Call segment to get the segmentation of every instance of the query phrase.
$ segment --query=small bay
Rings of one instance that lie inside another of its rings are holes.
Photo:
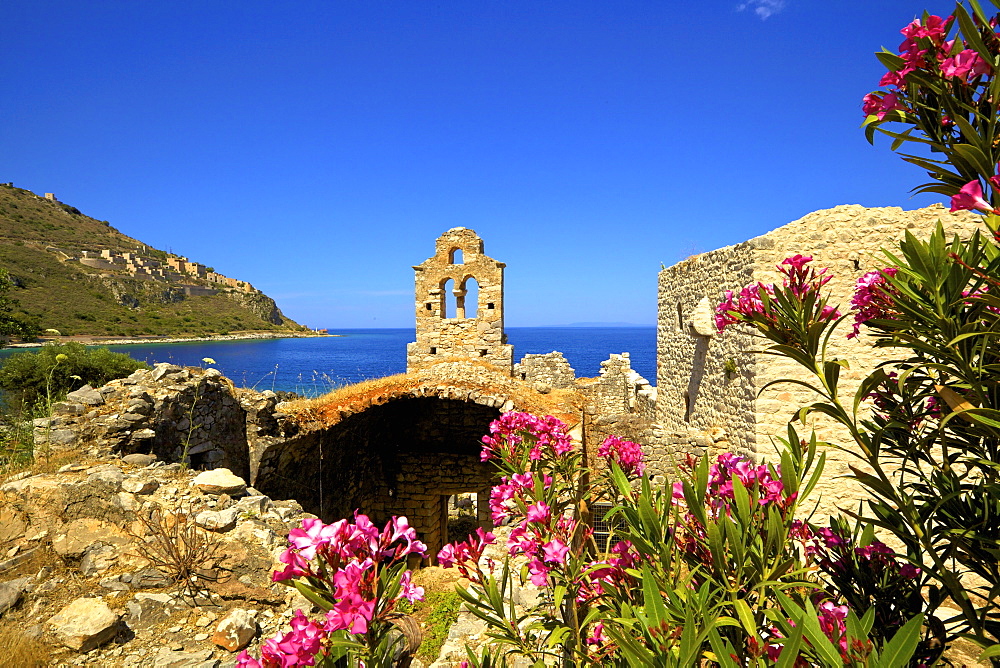
[[[406,345],[415,339],[413,328],[395,329],[356,329],[330,330],[335,336],[326,337],[113,345],[106,346],[116,352],[123,352],[150,364],[166,362],[187,366],[207,366],[202,360],[207,357],[215,361],[214,366],[238,386],[297,392],[309,396],[321,394],[342,385],[404,372],[406,365]],[[601,362],[614,353],[630,352],[633,368],[655,385],[655,359],[656,327],[507,327],[508,340],[514,347],[515,362],[528,353],[563,352],[578,377],[593,377],[599,374]],[[21,349],[5,349],[0,352],[1,359]]]

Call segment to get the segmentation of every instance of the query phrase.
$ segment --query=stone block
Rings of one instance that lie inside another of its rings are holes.
[[[113,638],[118,629],[119,618],[100,598],[81,598],[75,600],[66,606],[58,613],[48,620],[47,624],[64,645],[80,652],[88,652]]]

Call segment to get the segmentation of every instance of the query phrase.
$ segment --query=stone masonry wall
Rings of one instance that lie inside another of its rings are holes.
[[[663,270],[659,273],[657,351],[657,419],[665,430],[683,432],[690,428],[703,430],[718,426],[724,427],[732,443],[743,450],[754,451],[756,447],[755,403],[757,362],[752,352],[756,344],[747,332],[727,332],[727,337],[717,337],[712,319],[712,309],[724,290],[738,290],[752,280],[755,256],[753,246],[748,242],[692,257]]]
[[[513,372],[514,377],[532,385],[538,384],[545,385],[551,388],[562,389],[574,387],[576,382],[575,370],[571,367],[562,352],[553,352],[545,354],[526,354],[519,363],[515,364]]]
[[[737,291],[750,282],[774,283],[782,278],[774,265],[794,254],[812,255],[815,267],[828,267],[834,277],[826,287],[832,293],[831,302],[847,312],[857,277],[886,265],[879,249],[889,248],[908,230],[925,239],[940,219],[947,233],[968,236],[978,227],[978,217],[967,213],[951,214],[939,205],[908,212],[895,207],[869,209],[854,204],[817,212],[747,242],[702,254],[660,272],[658,353],[659,417],[667,429],[685,423],[699,429],[720,428],[727,436],[729,445],[744,446],[762,458],[775,459],[774,437],[784,435],[788,421],[799,407],[814,399],[806,389],[788,384],[770,387],[758,397],[757,393],[769,382],[783,378],[808,379],[801,367],[786,359],[756,353],[769,342],[751,337],[746,327],[731,327],[719,334],[709,320],[726,289]],[[830,356],[849,360],[850,368],[841,372],[841,392],[851,397],[859,381],[889,354],[874,348],[865,334],[854,340],[845,339],[852,326],[849,319],[831,338]],[[840,451],[829,447],[824,475],[815,492],[824,499],[819,511],[829,513],[856,507],[861,492],[842,478],[854,460]],[[822,420],[812,423],[820,439],[847,445],[845,433]],[[682,413],[684,388],[700,388],[686,416]],[[693,315],[681,318],[686,327],[678,327],[678,313]],[[808,437],[808,429],[800,429],[800,435]]]
[[[417,332],[417,340],[406,347],[406,369],[410,371],[453,357],[481,359],[509,372],[513,363],[513,346],[509,345],[503,330],[503,270],[506,265],[483,254],[483,240],[472,230],[457,226],[438,237],[434,255],[415,267]],[[474,279],[478,287],[478,306],[475,317],[466,317],[466,299],[470,279]],[[446,311],[447,296],[445,292],[449,281],[455,300],[455,313]]]
[[[453,228],[437,239],[435,255],[415,267],[416,321],[416,341],[407,346],[407,370],[412,371],[450,357],[481,359],[509,372],[513,362],[513,347],[506,343],[503,313],[503,264],[483,254],[483,242],[472,229]],[[478,306],[475,317],[467,317],[466,299],[469,283],[473,278],[478,286]],[[448,286],[452,289],[456,305],[454,314],[446,310]]]
[[[921,239],[926,239],[940,220],[948,235],[970,236],[978,227],[981,218],[967,212],[952,214],[939,205],[908,212],[896,207],[870,209],[854,205],[815,212],[751,241],[756,247],[755,280],[772,283],[781,278],[774,266],[784,258],[799,253],[812,256],[815,267],[828,267],[834,278],[825,286],[831,293],[830,304],[839,304],[841,312],[848,312],[857,279],[865,273],[886,266],[881,248],[892,249],[908,230]],[[758,399],[756,409],[759,452],[773,459],[774,450],[769,445],[771,435],[783,433],[794,410],[815,398],[803,388],[788,384],[768,388]],[[861,379],[871,372],[879,362],[890,357],[891,353],[874,347],[863,327],[859,339],[847,340],[852,321],[848,319],[830,339],[829,356],[849,360],[850,368],[842,370],[840,386],[843,396],[852,397]],[[842,477],[857,460],[841,451],[829,448],[823,480],[816,487],[827,513],[837,509],[854,509],[862,493],[859,488]],[[756,387],[781,378],[806,378],[799,366],[784,358],[770,357],[760,364]],[[824,419],[812,422],[820,440],[849,445],[847,433]]]
[[[655,417],[657,389],[630,366],[630,354],[627,352],[619,354],[611,354],[609,359],[601,362],[600,375],[596,382],[588,385],[586,391],[592,402],[593,408],[597,415],[605,416],[626,413],[632,414],[643,420],[652,421]]]
[[[35,444],[58,446],[91,443],[97,449],[121,454],[150,453],[165,461],[180,461],[185,451],[192,468],[228,468],[245,479],[249,479],[250,463],[247,446],[248,414],[231,382],[214,369],[185,368],[163,363],[150,370],[140,370],[125,378],[112,381],[98,390],[86,386],[69,394],[66,401],[54,404],[52,417],[35,420]],[[267,432],[273,426],[253,423],[248,430],[254,434]],[[255,410],[251,422],[258,418]],[[270,401],[261,395],[260,401]]]

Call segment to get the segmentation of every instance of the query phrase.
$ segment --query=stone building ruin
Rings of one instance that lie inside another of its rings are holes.
[[[947,235],[969,236],[980,226],[980,218],[967,212],[952,214],[939,205],[908,212],[896,207],[875,208],[847,205],[816,212],[748,241],[697,255],[662,270],[659,275],[658,304],[656,421],[664,432],[702,434],[707,444],[719,439],[731,451],[774,461],[777,453],[772,438],[786,434],[786,425],[797,409],[814,399],[806,389],[786,383],[761,391],[769,382],[783,378],[807,379],[803,370],[790,360],[760,353],[769,342],[736,325],[719,334],[712,318],[725,290],[737,291],[751,282],[775,283],[782,279],[775,265],[795,254],[811,255],[815,267],[828,267],[834,278],[825,286],[832,294],[830,303],[847,313],[857,278],[870,271],[886,266],[880,248],[891,249],[907,229],[920,238],[927,238],[940,220]],[[844,322],[831,340],[830,355],[850,361],[850,366],[841,373],[841,390],[853,394],[859,381],[891,353],[874,347],[864,332],[858,339],[846,340],[851,322]],[[852,461],[841,452],[830,449],[823,479],[817,488],[826,509],[855,506],[861,492],[840,478]],[[819,439],[846,444],[846,434],[819,420],[814,423]]]
[[[503,302],[503,271],[506,265],[483,254],[483,240],[472,230],[465,228],[453,228],[437,238],[435,255],[415,267],[416,317],[416,341],[407,346],[407,370],[412,371],[450,357],[477,358],[509,372],[513,362],[513,347],[508,344],[504,331]],[[476,304],[467,299],[473,282],[478,287]]]
[[[483,255],[483,242],[472,230],[456,227],[437,239],[435,255],[416,267],[416,341],[408,346],[407,374],[361,383],[309,402],[279,403],[274,393],[236,388],[216,371],[161,364],[98,388],[72,393],[68,401],[55,406],[53,417],[36,421],[36,443],[60,447],[81,444],[106,453],[153,453],[164,461],[180,461],[185,443],[192,468],[228,467],[254,489],[274,499],[293,499],[309,512],[328,522],[362,511],[381,523],[391,515],[406,515],[434,556],[448,539],[448,500],[456,494],[476,494],[475,516],[480,526],[491,527],[487,500],[496,475],[492,464],[480,462],[481,438],[501,413],[513,410],[555,415],[569,426],[572,435],[592,456],[603,435],[627,426],[637,433],[648,430],[654,412],[656,389],[630,367],[628,352],[603,362],[599,378],[579,379],[561,353],[528,354],[516,367],[503,328],[503,264]],[[478,283],[478,307],[474,313],[467,297],[473,279]]]

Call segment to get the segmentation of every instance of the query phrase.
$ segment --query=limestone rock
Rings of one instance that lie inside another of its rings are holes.
[[[87,652],[110,640],[117,633],[119,618],[100,598],[80,598],[70,603],[46,622],[64,645],[80,652]]]
[[[130,476],[123,481],[122,486],[123,491],[137,495],[145,495],[153,493],[159,486],[159,482],[155,480],[144,478],[137,476]]]
[[[82,556],[89,547],[99,542],[115,546],[122,546],[130,542],[117,527],[93,518],[81,518],[72,522],[66,527],[65,532],[54,539],[52,544],[55,551],[64,558],[74,559]]]
[[[224,618],[218,624],[210,640],[215,644],[232,652],[242,650],[253,638],[257,632],[257,624],[250,611],[242,609],[234,609]]]
[[[216,668],[219,664],[219,660],[212,660],[213,650],[191,651],[177,651],[162,647],[156,654],[152,664],[154,668]]]
[[[67,394],[66,400],[67,402],[83,404],[89,406],[97,406],[105,403],[103,395],[88,384],[74,391]]]
[[[81,560],[80,569],[81,573],[87,577],[100,574],[108,570],[116,563],[118,557],[119,549],[114,546],[104,543],[96,543],[86,549]]]
[[[120,469],[113,466],[89,471],[87,482],[105,485],[112,488],[113,491],[120,489],[124,476]]]
[[[22,596],[22,589],[9,583],[0,583],[0,618],[8,610],[16,605]]]
[[[144,467],[150,465],[156,461],[156,456],[151,454],[133,453],[123,457],[122,461],[127,464]],[[138,432],[132,435],[134,439]],[[155,436],[155,431],[152,435]]]
[[[200,473],[192,480],[192,484],[196,486],[204,493],[215,495],[228,494],[232,496],[242,496],[246,490],[246,482],[226,468],[217,468]]]
[[[183,369],[179,366],[167,363],[157,363],[149,376],[155,381],[159,381],[169,374],[175,374],[181,372]]]
[[[35,439],[36,443],[45,443],[56,446],[69,446],[75,444],[77,440],[77,435],[75,431],[68,429],[48,429],[35,433]]]
[[[198,525],[213,531],[223,532],[228,531],[234,528],[240,511],[236,506],[228,509],[220,511],[205,511],[197,514],[195,520]]]
[[[149,628],[166,620],[182,605],[169,594],[149,593],[139,592],[126,606],[127,613],[125,620],[128,626],[133,630]]]

